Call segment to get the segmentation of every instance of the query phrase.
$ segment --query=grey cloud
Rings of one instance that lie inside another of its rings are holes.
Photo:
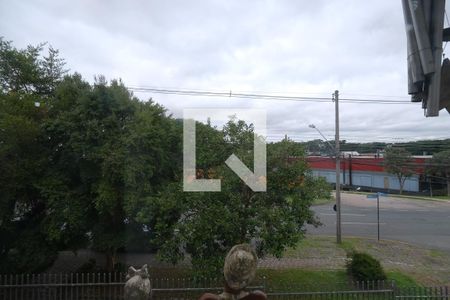
[[[13,40],[18,47],[45,41],[58,48],[72,70],[80,72],[90,81],[95,74],[103,74],[108,78],[121,77],[126,84],[132,85],[256,92],[274,91],[285,94],[329,96],[336,89],[340,89],[342,97],[367,97],[372,94],[406,98],[406,42],[400,1],[385,0],[381,1],[337,0],[300,1],[280,0],[254,1],[183,1],[179,0],[157,1],[52,1],[48,0],[26,1],[0,1],[0,25],[6,38]],[[334,138],[334,107],[332,103],[254,101],[246,99],[201,98],[137,93],[143,99],[153,98],[168,108],[178,118],[184,107],[219,107],[223,108],[254,107],[268,109],[269,134],[282,137],[284,131],[300,139],[321,138],[306,125],[315,123],[327,137]],[[341,103],[341,125],[343,137],[348,140],[376,139],[380,137],[409,138],[436,136],[450,136],[447,112],[441,112],[441,118],[425,119],[419,105],[362,105]]]

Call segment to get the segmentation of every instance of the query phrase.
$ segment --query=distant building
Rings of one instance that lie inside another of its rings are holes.
[[[346,157],[350,156],[348,155],[354,156],[358,156],[360,155],[359,152],[355,151],[341,151],[341,156]]]
[[[366,190],[398,191],[400,187],[398,179],[395,175],[386,172],[384,165],[384,158],[375,155],[365,156],[355,156],[346,154],[341,159],[341,183],[344,187],[353,188],[359,187]],[[313,175],[323,177],[330,183],[336,183],[335,179],[336,175],[335,171],[336,165],[334,158],[318,156],[308,156],[307,161],[312,170]],[[403,190],[407,192],[420,192],[426,188],[424,172],[427,157],[415,156],[413,158],[415,167],[414,168],[415,173],[405,181]]]

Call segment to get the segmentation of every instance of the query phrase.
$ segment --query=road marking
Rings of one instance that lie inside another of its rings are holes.
[[[345,213],[341,213],[341,216],[367,216],[364,214],[359,214]],[[333,213],[319,213],[320,215],[329,216],[334,216],[337,214]]]
[[[372,223],[356,222],[342,222],[342,224],[347,225],[378,225],[378,223]],[[380,223],[380,225],[386,225],[386,223]]]
[[[360,214],[348,213],[344,213],[340,215],[354,216],[367,216],[364,214]]]

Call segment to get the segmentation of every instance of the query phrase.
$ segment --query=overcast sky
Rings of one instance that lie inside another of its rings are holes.
[[[406,68],[406,38],[401,4],[400,0],[365,1],[361,0],[335,0],[211,1],[96,1],[0,0],[0,34],[20,48],[45,41],[58,49],[72,72],[79,72],[92,83],[95,74],[103,74],[108,79],[120,78],[129,86],[263,93],[301,96],[330,97],[334,90],[339,90],[342,98],[384,99],[405,100],[403,105],[340,103],[341,138],[350,141],[402,141],[436,138],[450,138],[450,115],[443,109],[438,118],[425,118],[420,103],[408,104]],[[143,100],[150,98],[163,105],[177,117],[181,117],[183,108],[251,108],[268,109],[268,140],[277,140],[286,134],[297,141],[320,138],[319,134],[307,125],[314,123],[328,139],[334,139],[334,103],[295,102],[224,98],[196,97],[136,93]],[[445,52],[450,56],[450,45]]]

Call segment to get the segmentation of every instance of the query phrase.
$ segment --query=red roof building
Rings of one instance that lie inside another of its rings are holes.
[[[358,156],[354,157],[350,156],[341,159],[341,183],[345,186],[385,190],[399,190],[400,185],[397,177],[393,174],[387,173],[384,166],[384,158],[373,156]],[[335,183],[335,170],[336,166],[334,158],[319,156],[310,156],[306,158],[314,175],[324,177],[329,183]],[[416,192],[420,192],[420,182],[423,178],[426,160],[426,157],[414,157],[410,166],[414,174],[406,179],[404,186],[404,191]]]

